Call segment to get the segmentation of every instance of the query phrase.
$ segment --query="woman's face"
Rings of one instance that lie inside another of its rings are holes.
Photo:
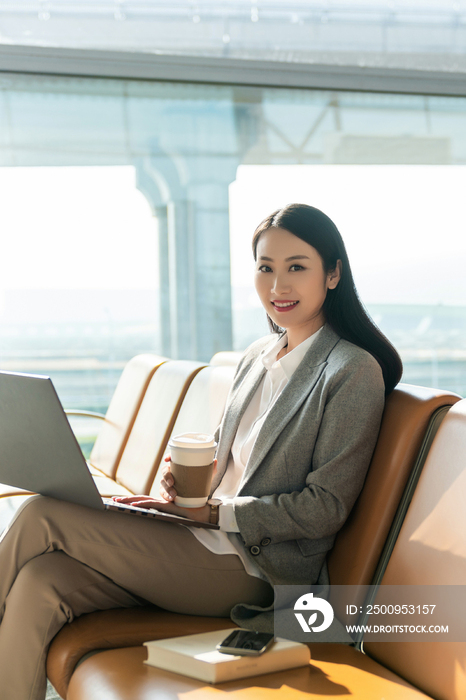
[[[341,264],[339,260],[335,270],[326,274],[321,257],[315,248],[286,230],[278,228],[270,228],[260,235],[257,246],[256,255],[255,287],[267,313],[278,326],[287,329],[289,337],[291,333],[300,342],[311,335],[323,325],[325,320],[322,308],[328,290],[336,287],[339,281]]]

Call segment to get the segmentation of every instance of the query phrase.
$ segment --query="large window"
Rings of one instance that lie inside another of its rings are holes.
[[[156,228],[147,200],[136,188],[134,167],[126,166],[97,167],[36,167],[0,168],[2,251],[2,268],[0,288],[0,363],[2,369],[51,375],[66,407],[102,411],[106,409],[124,364],[136,353],[158,350],[157,342],[159,328],[157,298],[158,278]]]
[[[0,365],[4,368],[51,374],[66,406],[104,410],[124,363],[134,354],[147,351],[206,361],[219,349],[241,349],[266,330],[265,318],[256,301],[251,281],[250,241],[254,228],[266,214],[293,200],[320,207],[334,219],[345,238],[361,297],[381,327],[400,350],[405,362],[405,381],[436,386],[466,393],[466,286],[462,273],[466,257],[461,207],[466,177],[466,99],[460,98],[179,83],[4,74],[0,76],[0,158],[2,265],[0,320]]]

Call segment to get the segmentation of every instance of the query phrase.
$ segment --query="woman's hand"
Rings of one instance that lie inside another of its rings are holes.
[[[168,502],[173,502],[176,497],[177,493],[174,487],[174,478],[171,473],[170,468],[171,457],[169,454],[164,460],[167,464],[163,467],[162,474],[162,479],[161,479],[159,492],[161,497]],[[217,468],[217,459],[214,460],[213,475],[215,475]]]
[[[177,494],[176,490],[173,488],[174,484],[174,480],[173,476],[170,471],[171,456],[169,454],[164,460],[168,464],[162,468],[162,478],[160,484],[160,488],[159,492],[161,497],[166,501],[173,502]]]
[[[164,512],[192,519],[201,522],[209,522],[210,512],[210,505],[206,505],[199,508],[186,508],[164,500],[159,500],[147,495],[135,495],[133,496],[113,496],[113,500],[119,503],[132,505],[148,509],[152,508]]]
[[[144,508],[150,508],[192,519],[201,522],[209,522],[211,506],[207,505],[197,508],[186,508],[173,503],[177,493],[174,487],[174,479],[170,469],[171,456],[169,454],[164,460],[167,464],[163,467],[160,485],[160,492],[161,500],[146,495],[128,496],[114,496],[113,499],[120,503],[133,505]],[[213,474],[215,474],[217,466],[217,461],[215,458],[214,463]]]

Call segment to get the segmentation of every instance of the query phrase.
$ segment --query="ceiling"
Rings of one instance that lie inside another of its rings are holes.
[[[466,0],[172,0],[166,3],[155,0],[35,0],[0,1],[0,44],[4,45],[85,49],[155,53],[168,55],[217,57],[288,63],[298,63],[436,71],[455,73],[466,72]]]

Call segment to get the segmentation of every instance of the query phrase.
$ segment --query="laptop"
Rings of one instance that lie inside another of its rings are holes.
[[[45,376],[0,371],[0,483],[24,489],[43,495],[102,510],[108,509],[128,514],[218,530],[218,525],[197,522],[191,519],[159,511],[116,502],[110,498],[102,498],[99,492],[50,378]]]

